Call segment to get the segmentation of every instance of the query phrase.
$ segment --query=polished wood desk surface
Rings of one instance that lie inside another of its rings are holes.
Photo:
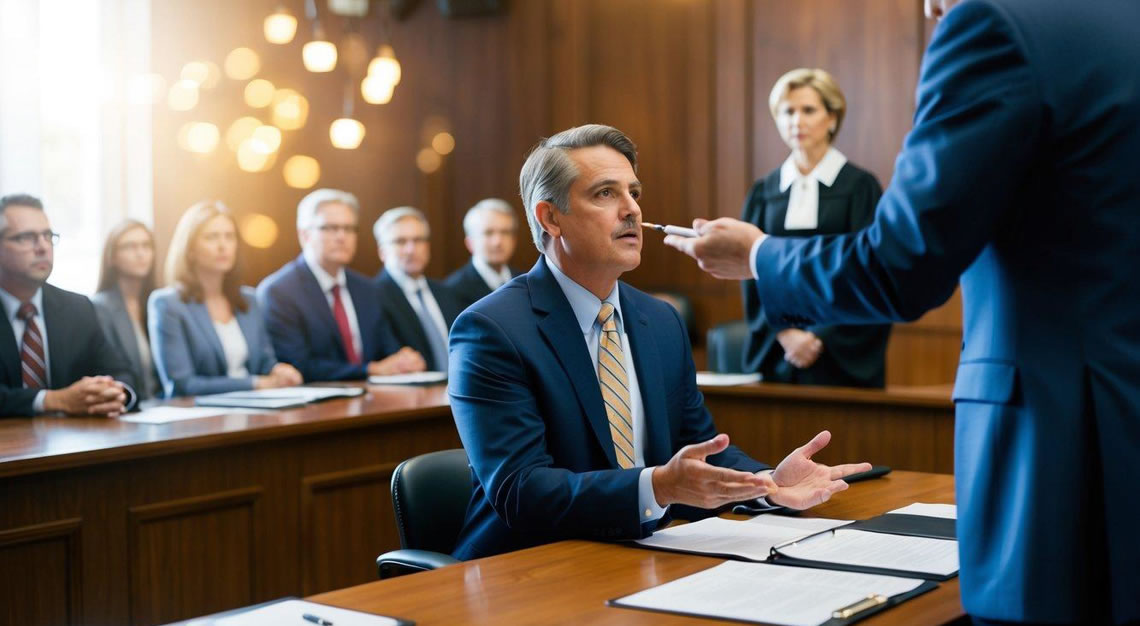
[[[315,602],[410,619],[421,625],[442,624],[692,624],[706,620],[604,606],[607,600],[643,590],[719,564],[722,559],[655,551],[622,545],[580,541],[568,541],[464,563],[434,571],[370,583],[310,597]],[[910,472],[895,472],[883,478],[855,484],[808,515],[841,519],[864,519],[916,501],[949,503],[954,501],[953,476]],[[867,620],[867,624],[943,624],[963,616],[957,578],[930,592]]]
[[[356,398],[331,400],[302,407],[258,414],[239,413],[160,424],[145,424],[95,417],[64,417],[0,418],[0,478],[247,442],[367,426],[376,423],[450,414],[445,384],[426,387],[400,386],[369,386],[365,394]],[[179,399],[168,403],[177,406],[193,406],[191,399]]]
[[[0,477],[13,476],[245,442],[357,427],[375,422],[407,419],[423,416],[437,416],[449,410],[445,384],[426,387],[367,387],[368,392],[359,398],[334,400],[298,408],[261,414],[238,413],[158,425],[127,422],[114,419],[70,417],[2,418],[0,422]],[[735,387],[708,387],[701,389],[708,398],[729,397],[795,401],[951,408],[949,386],[917,387],[899,387],[879,390],[759,383]],[[169,404],[190,407],[192,400],[180,399]]]

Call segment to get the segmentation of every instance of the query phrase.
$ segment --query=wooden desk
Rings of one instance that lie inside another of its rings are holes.
[[[172,621],[288,595],[310,594],[376,579],[374,556],[399,546],[389,495],[390,474],[399,462],[416,454],[460,446],[443,386],[427,388],[371,388],[365,396],[263,415],[238,414],[157,425],[88,418],[0,419],[0,623],[41,624],[146,624]]]
[[[863,461],[890,466],[895,469],[943,473],[953,473],[954,408],[950,399],[951,385],[920,387],[895,387],[884,390],[802,386],[773,383],[759,383],[737,387],[703,387],[705,400],[719,430],[728,433],[733,441],[755,457],[770,463],[777,462],[792,449],[805,443],[820,430],[829,429],[833,436],[832,443],[817,458],[826,463]]]
[[[620,545],[580,541],[568,541],[460,564],[437,570],[317,595],[311,601],[412,619],[422,626],[437,624],[695,624],[704,620],[607,607],[605,601],[673,580],[720,563],[721,559],[662,552]],[[913,501],[953,503],[953,476],[896,471],[884,478],[857,484],[813,511],[812,515],[835,518],[867,518]],[[865,624],[942,624],[961,617],[964,613],[958,598],[958,579],[942,583],[940,588],[867,620]]]

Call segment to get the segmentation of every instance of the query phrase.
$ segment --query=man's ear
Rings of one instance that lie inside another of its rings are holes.
[[[469,253],[473,255],[475,254],[474,249],[474,245],[473,245],[471,237],[465,237],[464,242],[465,246]]]
[[[559,219],[561,214],[558,210],[552,203],[545,201],[540,201],[535,205],[534,212],[537,221],[545,232],[552,237],[559,237],[561,233]]]

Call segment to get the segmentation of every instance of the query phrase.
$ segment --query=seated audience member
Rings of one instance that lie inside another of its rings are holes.
[[[176,225],[165,263],[168,287],[154,291],[149,300],[148,316],[156,363],[166,397],[282,387],[301,384],[303,378],[293,366],[277,361],[252,288],[240,286],[240,277],[236,223],[227,208],[216,202],[203,202],[189,208]]]
[[[108,341],[99,325],[93,305],[86,297],[60,289],[46,283],[53,269],[54,251],[59,235],[53,231],[39,199],[28,195],[19,194],[0,197],[0,302],[12,333],[0,332],[0,416],[31,416],[46,413],[116,417],[134,406],[136,400],[135,383],[128,364]]]
[[[372,375],[387,375],[424,371],[425,363],[420,353],[397,342],[381,309],[379,289],[366,277],[346,267],[355,255],[358,234],[359,203],[353,194],[333,189],[318,189],[299,201],[297,213],[297,229],[302,251],[299,257],[264,280],[258,287],[258,296],[278,358],[297,367],[309,382],[363,379]]]
[[[105,239],[97,290],[92,299],[99,322],[108,340],[129,363],[140,400],[152,398],[159,393],[159,382],[153,362],[147,323],[147,301],[155,286],[155,251],[153,233],[143,223],[127,218],[115,226]]]
[[[481,201],[467,211],[463,221],[465,236],[465,245],[472,255],[471,260],[446,278],[444,284],[456,294],[462,305],[467,307],[521,273],[507,265],[515,249],[518,224],[516,213],[510,204],[498,198],[489,198]]]
[[[637,539],[667,523],[677,504],[707,510],[686,512],[706,515],[723,504],[766,497],[769,503],[799,509],[815,506],[848,486],[840,478],[871,467],[866,463],[827,467],[810,459],[831,440],[826,430],[790,454],[771,473],[718,434],[697,387],[691,351],[682,322],[673,307],[617,280],[640,264],[642,239],[636,148],[624,134],[609,126],[591,125],[569,129],[541,142],[529,155],[520,174],[520,190],[540,259],[530,272],[467,308],[452,326],[449,395],[456,425],[473,470],[475,486],[454,554],[459,559],[471,559],[565,539]]]
[[[453,293],[439,282],[425,278],[424,273],[430,260],[430,228],[425,215],[414,207],[400,207],[388,210],[375,222],[373,232],[378,245],[378,253],[385,268],[373,279],[381,293],[381,303],[386,317],[391,323],[395,336],[400,343],[411,347],[424,356],[427,369],[447,372],[447,342],[448,330],[463,307]]]

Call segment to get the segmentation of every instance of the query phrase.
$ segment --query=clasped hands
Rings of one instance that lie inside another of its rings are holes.
[[[659,505],[684,504],[707,509],[714,509],[730,503],[766,497],[769,503],[800,510],[810,508],[826,501],[834,494],[849,487],[842,479],[847,476],[872,469],[869,463],[842,464],[833,467],[812,461],[812,457],[830,443],[831,433],[825,429],[804,445],[794,450],[769,474],[758,474],[713,466],[705,461],[706,457],[723,451],[729,444],[729,436],[721,433],[706,442],[684,446],[667,464],[653,468],[652,479],[654,494]]]
[[[109,376],[87,376],[64,388],[55,390],[47,390],[44,396],[44,410],[47,414],[61,412],[69,415],[86,415],[112,417],[117,417],[125,412],[125,404],[127,400],[127,393],[123,385]]]

